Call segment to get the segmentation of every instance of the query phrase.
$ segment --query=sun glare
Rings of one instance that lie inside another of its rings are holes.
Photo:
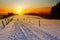
[[[17,14],[22,15],[23,15],[23,14],[21,9],[17,9],[16,13],[17,11]]]
[[[17,12],[20,13],[21,11],[22,10],[18,9]]]

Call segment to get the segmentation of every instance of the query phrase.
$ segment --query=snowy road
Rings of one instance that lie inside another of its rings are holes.
[[[15,17],[13,21],[8,24],[4,29],[0,30],[0,40],[60,40],[60,36],[54,35],[52,33],[48,32],[50,30],[46,31],[42,29],[44,28],[38,26],[40,25],[38,24],[39,20],[38,17],[36,20],[36,17],[34,17],[28,16],[30,17],[26,16],[18,16],[16,17]],[[28,21],[28,19],[29,19],[29,20]],[[33,22],[33,20],[34,20],[34,21]]]

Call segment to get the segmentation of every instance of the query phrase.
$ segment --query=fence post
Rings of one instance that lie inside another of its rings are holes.
[[[3,21],[2,20],[3,28],[5,28],[5,25]]]
[[[6,19],[5,18],[6,26],[8,23]]]
[[[39,28],[40,26],[40,19],[39,22],[38,21],[39,24]]]

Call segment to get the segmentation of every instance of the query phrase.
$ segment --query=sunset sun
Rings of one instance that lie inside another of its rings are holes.
[[[20,13],[21,11],[22,10],[18,9],[17,12]]]
[[[18,9],[16,10],[17,14],[22,15],[23,15],[22,10],[20,9]]]

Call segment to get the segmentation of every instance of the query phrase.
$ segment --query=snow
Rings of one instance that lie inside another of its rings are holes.
[[[16,15],[16,16],[9,17],[9,21],[11,18],[14,20],[10,21],[6,26],[6,22],[5,19],[3,19],[5,26],[5,28],[1,29],[3,26],[1,21],[2,21],[1,19],[0,22],[0,40],[60,40],[60,20],[55,20],[45,19],[40,17],[34,16],[25,15],[21,16],[20,15]],[[8,20],[7,19],[7,21],[8,21]]]
[[[41,20],[41,28],[47,32],[56,36],[60,37],[60,20]]]

